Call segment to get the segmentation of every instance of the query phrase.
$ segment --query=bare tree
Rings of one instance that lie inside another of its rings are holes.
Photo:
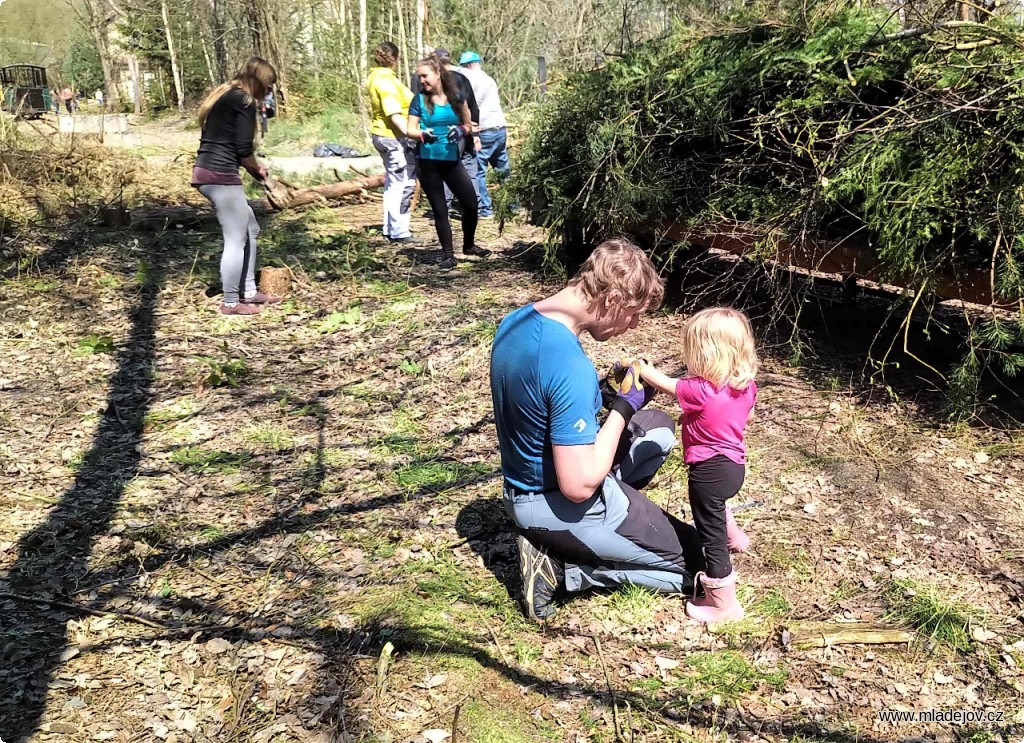
[[[87,29],[94,40],[103,72],[106,99],[115,110],[120,102],[119,78],[114,58],[110,33],[115,15],[113,7],[105,0],[74,0],[71,4],[83,27]]]
[[[180,114],[184,115],[184,91],[180,67],[175,48],[169,14],[167,0],[161,0],[161,12],[170,61],[172,74],[172,78],[175,90],[179,112]]]

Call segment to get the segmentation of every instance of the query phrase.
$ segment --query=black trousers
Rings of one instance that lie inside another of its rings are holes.
[[[745,467],[723,455],[716,455],[710,459],[689,465],[688,487],[690,503],[695,525],[700,537],[707,566],[705,572],[711,578],[723,578],[731,574],[732,568],[728,547],[726,512],[726,501],[736,495],[744,483]]]
[[[446,184],[462,206],[463,248],[472,247],[475,242],[475,236],[478,220],[478,208],[474,186],[461,162],[420,159],[417,164],[418,175],[423,191],[426,195],[433,213],[435,226],[443,255],[447,257],[454,255],[452,232],[444,190]]]

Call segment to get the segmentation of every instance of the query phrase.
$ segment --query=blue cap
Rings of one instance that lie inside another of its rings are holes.
[[[482,62],[480,55],[474,51],[466,51],[461,56],[459,61],[460,65],[463,65]]]

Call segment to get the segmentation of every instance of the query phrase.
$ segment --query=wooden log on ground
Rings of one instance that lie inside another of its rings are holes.
[[[317,203],[324,204],[329,201],[342,199],[356,195],[366,191],[383,187],[384,183],[384,174],[347,180],[342,182],[305,188],[291,188],[275,179],[269,178],[264,183],[270,205],[276,210],[299,208]]]
[[[216,217],[212,208],[207,206],[199,207],[188,205],[176,205],[174,206],[146,207],[133,210],[130,215],[130,224],[133,229],[147,231],[156,231],[198,227],[216,223]],[[249,200],[249,204],[258,216],[267,214],[271,209],[269,201],[265,199]]]
[[[888,625],[859,622],[815,621],[793,622],[788,626],[789,644],[796,649],[818,648],[844,644],[904,644],[912,642],[917,636],[913,631]]]

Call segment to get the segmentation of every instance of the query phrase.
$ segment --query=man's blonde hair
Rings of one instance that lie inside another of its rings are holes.
[[[578,289],[591,304],[601,302],[608,306],[615,305],[645,311],[657,308],[661,304],[664,294],[664,283],[648,256],[632,242],[622,238],[613,238],[605,241],[598,245],[584,263],[578,272],[569,282],[569,286]]]
[[[683,330],[682,354],[689,375],[704,378],[720,389],[727,385],[738,390],[743,390],[755,379],[759,365],[751,324],[745,314],[732,308],[716,307],[697,312],[688,319]]]

